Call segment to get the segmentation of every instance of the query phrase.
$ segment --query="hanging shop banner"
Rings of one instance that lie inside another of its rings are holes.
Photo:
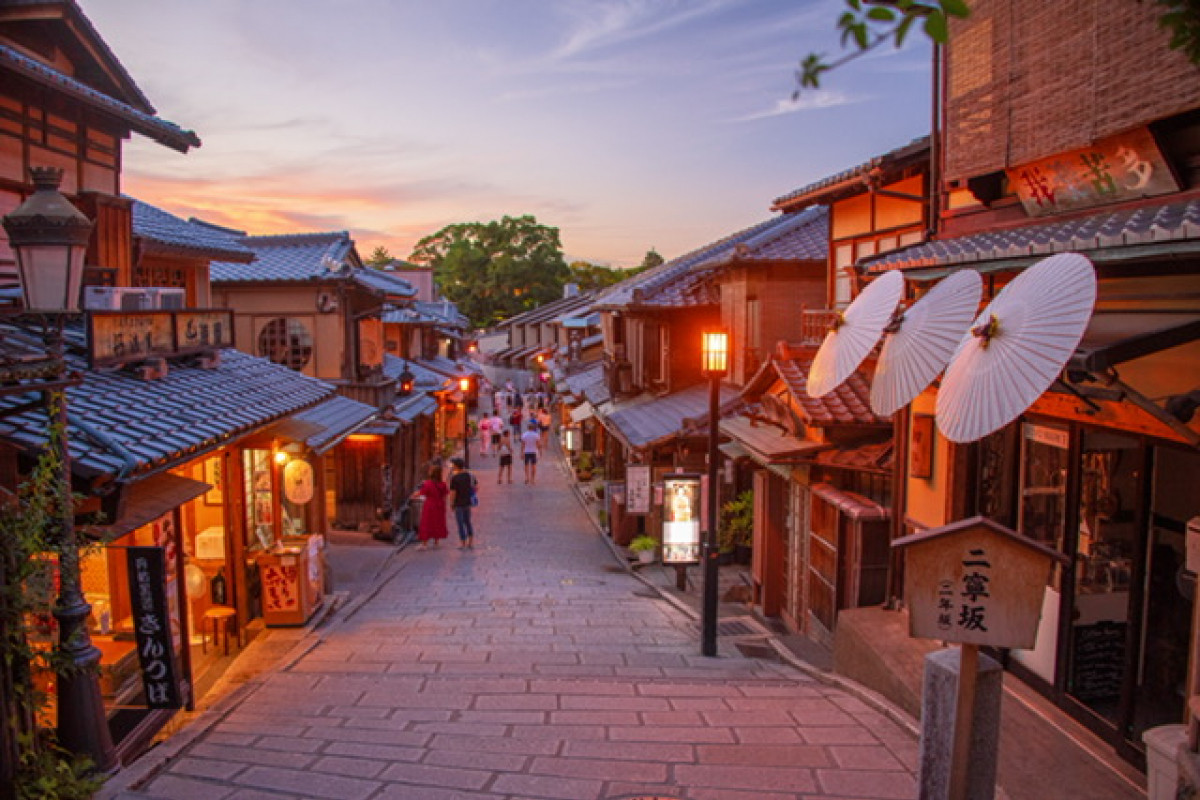
[[[651,467],[647,465],[628,464],[626,468],[626,514],[650,514],[651,500]]]
[[[668,564],[694,564],[700,562],[700,478],[696,475],[674,474],[664,478],[663,485],[664,502],[663,507],[663,563]]]
[[[166,594],[164,550],[160,547],[128,547],[127,552],[127,564],[130,577],[132,611],[137,649],[147,706],[156,709],[179,709],[182,705],[182,693],[179,685],[172,636],[170,612]]]

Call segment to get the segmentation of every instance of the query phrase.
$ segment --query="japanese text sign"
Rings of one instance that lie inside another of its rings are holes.
[[[89,311],[88,316],[88,343],[91,367],[109,366],[197,353],[209,352],[233,346],[233,316],[230,310],[189,310],[185,311]]]
[[[626,468],[626,514],[649,514],[651,505],[651,467],[647,465],[628,464]]]
[[[1034,216],[1091,207],[1119,201],[1174,192],[1179,189],[1177,180],[1162,156],[1154,139],[1148,130],[1141,129],[1098,141],[1091,147],[1062,153],[1050,158],[1009,169],[1007,175],[1028,214]]]
[[[905,548],[905,596],[910,616],[910,634],[915,637],[967,644],[1012,648],[1033,648],[1052,561],[1062,557],[1038,543],[986,519],[978,517],[897,540],[892,546]]]
[[[162,547],[128,547],[127,552],[127,564],[130,577],[131,603],[137,652],[142,675],[147,707],[157,709],[176,709],[182,707],[182,695],[177,678],[175,653],[173,649],[170,613],[166,595],[165,572],[165,555]]]

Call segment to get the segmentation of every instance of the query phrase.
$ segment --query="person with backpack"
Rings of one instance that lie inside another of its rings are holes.
[[[460,540],[459,549],[473,549],[474,530],[471,515],[472,506],[477,505],[477,481],[471,472],[466,470],[463,458],[451,458],[452,474],[449,484],[449,489],[452,496],[452,504]]]

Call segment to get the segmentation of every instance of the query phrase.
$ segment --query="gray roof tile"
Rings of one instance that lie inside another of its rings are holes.
[[[212,283],[255,282],[292,282],[325,279],[337,280],[347,278],[354,268],[343,261],[354,247],[348,231],[320,233],[239,237],[238,241],[256,254],[255,262],[248,264],[215,261],[211,266]],[[336,272],[329,267],[335,266]]]
[[[244,264],[254,260],[254,252],[238,242],[236,238],[210,226],[177,217],[165,211],[135,199],[132,208],[132,227],[134,236],[149,244],[151,248],[231,261]]]

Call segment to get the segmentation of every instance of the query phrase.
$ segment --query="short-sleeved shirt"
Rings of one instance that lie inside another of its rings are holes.
[[[449,482],[449,489],[453,496],[452,503],[452,507],[470,507],[470,503],[471,491],[475,484],[475,477],[468,471],[463,471],[457,473],[452,476]]]
[[[521,440],[523,447],[523,453],[528,454],[536,454],[538,451],[538,446],[540,442],[540,437],[538,431],[528,430],[521,434]]]

